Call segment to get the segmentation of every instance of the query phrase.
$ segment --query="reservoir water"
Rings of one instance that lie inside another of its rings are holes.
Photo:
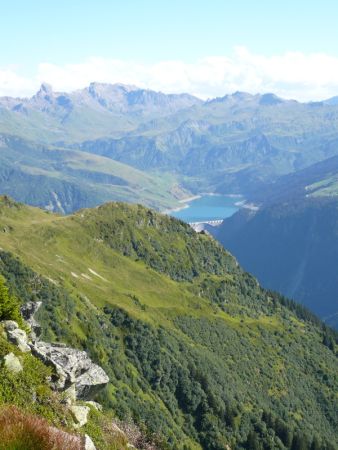
[[[231,216],[240,208],[235,204],[243,199],[242,198],[223,195],[202,195],[202,196],[183,204],[183,208],[177,211],[171,211],[169,214],[186,222],[200,222],[216,220],[220,220]]]

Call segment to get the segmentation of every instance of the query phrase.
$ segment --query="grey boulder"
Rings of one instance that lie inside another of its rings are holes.
[[[28,344],[28,338],[26,332],[18,327],[18,324],[14,321],[3,321],[2,323],[7,335],[8,340],[14,344],[23,352],[30,352],[30,347]]]
[[[86,434],[85,437],[85,450],[96,450],[96,448],[91,438]]]
[[[88,421],[88,415],[91,409],[87,406],[77,405],[73,405],[69,408],[72,414],[75,421],[75,428],[79,428],[85,425]]]
[[[71,385],[75,384],[76,398],[84,400],[91,400],[99,390],[106,386],[109,381],[108,377],[104,370],[99,366],[93,363],[85,351],[70,348],[58,343],[52,344],[39,341],[31,345],[32,352],[47,365],[54,367],[56,374],[53,380],[53,387],[58,390],[67,390]]]
[[[5,355],[3,359],[5,368],[13,373],[18,373],[22,371],[23,369],[22,365],[18,357],[13,354],[14,353],[10,353],[6,355]]]

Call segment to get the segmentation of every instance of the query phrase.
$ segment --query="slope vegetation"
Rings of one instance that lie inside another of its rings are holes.
[[[93,210],[83,210],[66,218],[19,204],[5,197],[0,202],[1,248],[0,270],[21,301],[39,299],[43,301],[38,319],[43,325],[44,337],[51,341],[61,341],[85,349],[109,374],[111,383],[100,399],[106,407],[122,418],[132,416],[137,422],[145,424],[149,433],[156,434],[162,448],[185,449],[253,449],[336,448],[336,398],[337,384],[336,335],[306,310],[276,294],[263,290],[252,276],[242,271],[233,257],[208,236],[196,233],[183,223],[140,206],[111,203]]]

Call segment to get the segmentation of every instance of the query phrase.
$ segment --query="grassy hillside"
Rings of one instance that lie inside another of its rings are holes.
[[[0,192],[13,196],[17,200],[58,212],[68,213],[83,207],[92,207],[109,200],[115,200],[139,202],[158,209],[174,207],[178,205],[177,198],[185,193],[179,187],[174,176],[160,176],[153,174],[146,174],[138,170],[107,158],[72,149],[68,150],[59,147],[47,146],[9,135],[2,135],[0,141]]]
[[[301,200],[305,197],[333,197],[338,195],[338,156],[333,156],[306,168],[287,175],[282,176],[275,180],[270,180],[262,186],[257,186],[249,195],[250,200],[256,203],[266,206],[283,202]]]
[[[140,206],[111,203],[93,210],[83,210],[72,216],[58,216],[16,203],[3,197],[0,206],[0,271],[6,278],[12,289],[22,300],[41,299],[43,303],[38,319],[42,323],[45,339],[62,341],[86,349],[94,360],[100,363],[110,376],[111,383],[100,399],[108,409],[123,418],[131,416],[151,433],[155,433],[162,448],[185,449],[224,449],[228,444],[232,449],[291,448],[336,448],[337,341],[335,335],[308,312],[276,294],[261,289],[255,279],[241,270],[232,256],[206,235],[198,235],[183,223]]]

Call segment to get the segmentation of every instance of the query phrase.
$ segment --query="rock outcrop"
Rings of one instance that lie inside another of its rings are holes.
[[[29,302],[21,307],[21,314],[30,327],[31,331],[30,336],[32,341],[28,343],[28,339],[26,333],[18,328],[17,323],[12,321],[6,321],[2,323],[10,341],[19,346],[22,351],[30,351],[44,363],[54,368],[55,373],[52,379],[52,388],[65,392],[68,403],[74,403],[76,399],[87,400],[92,400],[96,393],[105,386],[109,382],[109,378],[103,369],[99,366],[93,363],[85,351],[71,348],[61,343],[48,343],[37,340],[41,333],[41,327],[34,317],[34,316],[43,302]]]
[[[34,317],[42,302],[29,302],[21,307],[21,314],[30,328],[29,337],[24,330],[20,329],[17,322],[10,320],[2,321],[3,333],[9,341],[18,347],[21,352],[31,352],[45,364],[55,369],[50,381],[52,389],[64,392],[64,401],[69,404],[69,408],[73,416],[75,429],[82,427],[87,423],[90,410],[90,406],[98,410],[102,410],[102,406],[92,400],[96,393],[110,382],[108,376],[101,367],[93,363],[85,351],[78,350],[59,343],[48,343],[40,341],[41,327]],[[2,358],[1,364],[13,373],[18,373],[24,370],[19,357],[10,352]],[[83,442],[85,450],[96,450],[95,445],[89,436],[86,434]],[[87,401],[89,405],[82,405],[76,404],[77,399]]]
[[[93,407],[94,409],[98,411],[102,411],[103,409],[102,405],[94,401],[86,401],[86,405]]]
[[[86,352],[71,348],[59,343],[54,344],[38,341],[31,345],[32,352],[47,365],[54,367],[56,374],[53,380],[53,387],[58,390],[66,390],[75,384],[76,398],[83,400],[91,400],[99,390],[103,388],[109,382],[109,378],[103,369],[91,361]]]
[[[107,385],[109,378],[103,369],[99,366],[93,363],[85,351],[72,348],[60,343],[48,343],[37,340],[41,332],[41,327],[35,319],[34,315],[42,304],[41,302],[29,302],[21,307],[21,314],[31,329],[30,335],[31,341],[29,339],[25,331],[19,328],[18,324],[14,321],[9,320],[1,322],[5,332],[9,341],[16,345],[23,352],[28,352],[30,351],[44,363],[54,368],[54,374],[51,381],[52,388],[61,391],[65,391],[67,402],[71,404],[75,403],[77,399],[84,400],[92,400],[97,392]]]
[[[25,331],[19,328],[17,322],[10,320],[6,320],[8,321],[3,321],[2,324],[6,333],[8,340],[14,344],[19,348],[19,350],[25,353],[30,352],[30,347],[28,344],[28,337]]]
[[[96,448],[91,438],[86,433],[85,438],[85,450],[96,450]]]
[[[42,303],[41,301],[35,302],[30,301],[25,304],[20,308],[21,314],[23,318],[29,326],[31,330],[31,336],[32,340],[35,340],[40,336],[41,332],[41,327],[39,323],[35,320],[34,316],[40,307]]]

